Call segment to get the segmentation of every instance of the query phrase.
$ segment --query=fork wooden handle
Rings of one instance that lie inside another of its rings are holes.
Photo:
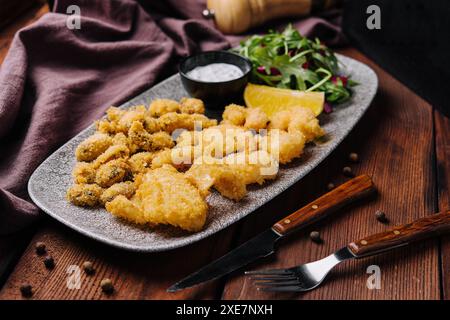
[[[410,223],[396,227],[388,231],[372,235],[358,241],[349,244],[348,249],[358,258],[364,257],[404,245],[409,243],[438,235],[446,232],[450,232],[450,210],[446,211],[422,218]]]
[[[348,181],[300,209],[273,225],[272,229],[281,235],[285,235],[317,221],[329,215],[329,214],[345,205],[370,193],[376,190],[371,179],[368,175],[362,175]]]

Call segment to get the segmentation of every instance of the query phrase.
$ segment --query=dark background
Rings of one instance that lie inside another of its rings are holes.
[[[344,5],[344,11],[343,28],[351,43],[390,73],[446,115],[450,114],[449,100],[450,88],[450,1],[446,0],[347,0]],[[381,30],[369,30],[366,26],[366,21],[369,16],[366,12],[367,7],[373,4],[378,5],[381,10]]]

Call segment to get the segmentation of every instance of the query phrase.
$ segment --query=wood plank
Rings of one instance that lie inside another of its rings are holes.
[[[33,299],[211,299],[220,296],[221,282],[211,283],[177,293],[166,293],[165,290],[176,281],[197,269],[207,262],[225,253],[233,235],[233,229],[229,228],[205,240],[188,247],[182,248],[167,252],[151,254],[127,252],[104,245],[80,235],[59,223],[51,221],[36,234],[0,293],[0,299],[22,299],[19,288],[22,283],[30,283],[34,290]],[[72,266],[82,267],[83,261],[92,261],[96,270],[95,275],[89,276],[81,271],[81,289],[69,289],[66,284],[69,278],[68,269]],[[48,253],[54,258],[56,265],[54,270],[49,271],[44,267],[43,258],[35,253],[34,244],[38,241],[43,241],[48,248]],[[113,281],[116,291],[111,295],[107,295],[101,292],[100,281],[106,277]]]
[[[433,213],[435,209],[435,185],[433,167],[433,132],[432,109],[428,104],[357,51],[348,49],[344,53],[372,66],[379,77],[380,88],[377,96],[369,111],[342,145],[317,169],[274,201],[262,211],[246,220],[241,241],[269,226],[280,218],[325,192],[325,187],[329,181],[342,181],[342,167],[348,164],[347,155],[351,152],[357,152],[361,159],[359,163],[352,166],[355,173],[372,175],[379,192],[378,196],[362,205],[343,210],[336,216],[288,239],[278,250],[276,256],[252,265],[248,269],[287,267],[319,259],[352,241],[373,233],[386,230],[389,226],[376,221],[374,214],[377,209],[385,211],[392,225],[399,224]],[[316,290],[303,294],[274,294],[256,291],[249,280],[240,273],[232,275],[224,288],[223,299],[267,299],[274,298],[297,299],[440,299],[438,252],[437,240],[435,239],[371,258],[348,262],[339,266],[326,282]],[[367,267],[375,264],[381,268],[381,290],[370,290],[365,286],[369,276],[366,272]],[[322,245],[313,244],[307,237],[311,229],[319,230],[324,240]]]
[[[22,28],[29,25],[40,18],[43,15],[49,11],[48,5],[43,1],[36,4],[32,7],[25,13],[19,17],[13,22],[4,28],[0,30],[0,64],[2,63],[9,49],[11,43],[13,39],[16,32]]]
[[[436,150],[437,185],[439,202],[438,203],[439,209],[444,210],[450,208],[450,126],[450,120],[436,110],[434,111],[435,126]],[[442,298],[446,300],[450,300],[450,236],[441,237],[441,252],[442,294]]]

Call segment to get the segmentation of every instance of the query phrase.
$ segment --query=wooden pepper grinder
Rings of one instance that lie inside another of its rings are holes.
[[[203,16],[207,18],[214,18],[218,29],[224,33],[229,34],[236,34],[244,32],[253,27],[258,26],[270,20],[285,17],[295,17],[308,15],[312,12],[322,11],[337,5],[338,0],[207,0],[207,9],[203,11]]]

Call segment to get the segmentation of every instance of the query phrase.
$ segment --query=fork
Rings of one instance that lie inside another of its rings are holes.
[[[450,209],[443,212],[428,216],[403,225],[395,227],[388,231],[372,235],[357,241],[352,242],[329,256],[317,261],[285,269],[273,269],[245,272],[246,275],[250,275],[258,289],[264,291],[287,292],[302,292],[314,289],[322,283],[328,274],[335,266],[344,261],[351,259],[358,259],[375,255],[396,248],[407,245],[412,242],[438,235],[450,231]]]

